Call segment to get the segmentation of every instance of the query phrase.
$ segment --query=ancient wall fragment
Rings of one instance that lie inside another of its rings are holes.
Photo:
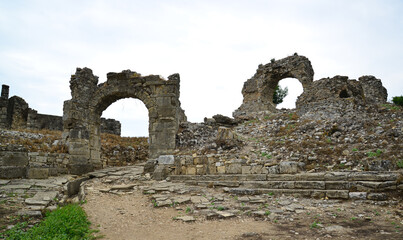
[[[145,105],[149,112],[149,149],[151,158],[155,158],[161,155],[168,155],[172,154],[175,148],[175,138],[180,122],[186,121],[186,116],[180,106],[179,95],[179,87],[180,79],[178,74],[171,75],[165,80],[156,75],[144,76],[130,70],[126,70],[119,73],[107,73],[107,81],[98,85],[98,79],[89,68],[77,68],[76,74],[71,77],[70,86],[72,93],[72,99],[64,102],[64,137],[68,140],[70,157],[70,172],[78,174],[88,171],[92,168],[101,168],[100,151],[100,138],[101,118],[102,112],[114,102],[123,98],[135,98],[141,100]]]
[[[308,58],[294,54],[294,55],[275,61],[273,61],[265,65],[259,65],[259,66],[254,76],[246,81],[242,89],[243,99],[243,103],[233,114],[234,118],[243,119],[248,119],[250,116],[259,112],[270,111],[272,112],[276,110],[275,104],[273,102],[273,95],[276,87],[279,81],[285,78],[295,78],[299,80],[305,90],[309,87],[313,80],[314,72],[311,63]]]

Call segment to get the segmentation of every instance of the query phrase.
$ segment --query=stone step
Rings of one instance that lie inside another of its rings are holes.
[[[187,180],[183,182],[189,185],[194,185],[212,187],[228,187],[235,188],[233,187],[246,188],[273,189],[298,189],[321,190],[343,190],[356,191],[375,192],[393,190],[399,189],[399,185],[397,181],[372,182],[370,181],[207,181]]]
[[[318,173],[310,173],[288,174],[228,174],[206,175],[171,175],[170,178],[173,181],[224,181],[271,181],[371,181],[375,182],[382,181],[397,181],[403,178],[403,172],[320,172]]]
[[[171,175],[169,176],[171,181],[179,182],[190,181],[243,181],[265,181],[267,178],[266,174],[249,174],[245,175],[241,174],[224,174],[220,175],[216,174],[218,175]]]
[[[272,189],[250,188],[228,188],[227,192],[238,195],[259,195],[263,194],[276,195],[291,195],[295,197],[318,198],[341,199],[349,199],[349,190],[322,190],[300,189]]]

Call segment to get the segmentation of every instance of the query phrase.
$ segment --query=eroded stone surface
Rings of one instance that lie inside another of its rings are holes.
[[[386,103],[387,97],[387,91],[383,86],[381,80],[371,76],[361,76],[358,81],[349,79],[345,76],[336,76],[332,78],[324,78],[313,82],[314,71],[308,58],[295,54],[277,61],[273,60],[265,65],[259,65],[256,74],[250,79],[245,82],[242,89],[243,99],[243,103],[232,115],[237,119],[251,119],[263,113],[273,112],[277,111],[274,103],[273,105],[273,96],[276,87],[281,80],[285,78],[297,78],[301,83],[303,88],[303,92],[296,102],[296,108],[299,115],[312,119],[328,119],[343,116],[347,113],[352,115],[356,112],[362,112],[366,109],[363,106]]]
[[[311,63],[308,58],[294,54],[294,55],[263,65],[259,65],[257,71],[253,77],[245,82],[242,89],[243,99],[243,104],[232,114],[236,118],[250,118],[250,114],[265,111],[275,111],[275,106],[273,103],[273,95],[277,86],[279,81],[285,78],[291,77],[299,80],[305,90],[310,86],[313,80],[314,72]]]
[[[64,102],[64,137],[68,140],[70,159],[70,172],[74,174],[82,174],[101,167],[100,156],[100,119],[102,112],[114,102],[123,98],[135,98],[141,100],[145,105],[149,112],[149,149],[151,158],[155,158],[161,155],[168,155],[172,154],[175,148],[175,137],[180,122],[186,121],[186,117],[180,106],[179,95],[179,74],[170,75],[167,81],[156,75],[152,75],[143,77],[138,73],[127,70],[120,73],[107,73],[107,82],[98,84],[98,77],[94,76],[91,69],[85,68],[77,68],[76,74],[71,76],[70,85],[72,93],[72,99]]]

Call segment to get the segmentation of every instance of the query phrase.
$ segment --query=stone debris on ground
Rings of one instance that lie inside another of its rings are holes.
[[[149,174],[142,174],[143,165],[134,165],[136,166],[104,169],[87,175],[92,177],[80,182],[72,177],[54,178],[43,180],[21,179],[1,181],[0,191],[2,192],[1,199],[7,201],[12,199],[11,194],[5,193],[26,194],[25,196],[13,199],[20,201],[22,209],[14,214],[40,217],[43,209],[54,209],[56,205],[68,202],[68,197],[64,194],[68,192],[67,185],[79,182],[79,190],[75,190],[79,196],[71,196],[75,202],[84,201],[87,194],[97,195],[106,194],[112,194],[117,196],[130,195],[138,192],[149,198],[149,208],[171,208],[177,210],[177,216],[172,220],[201,223],[205,221],[213,221],[223,219],[245,219],[252,218],[258,221],[265,221],[275,223],[287,223],[299,221],[304,218],[317,216],[318,222],[312,221],[312,228],[316,231],[334,236],[342,236],[353,231],[344,226],[334,225],[321,225],[318,221],[329,221],[329,219],[337,219],[343,216],[352,219],[359,219],[364,222],[378,218],[379,213],[388,214],[394,222],[402,224],[403,209],[401,201],[392,199],[381,201],[364,200],[358,197],[350,201],[326,199],[310,199],[271,193],[254,195],[239,195],[226,191],[221,187],[212,187],[190,185],[163,180],[159,181],[152,180]],[[124,209],[120,209],[119,214],[127,214]],[[38,185],[46,186],[38,189]]]

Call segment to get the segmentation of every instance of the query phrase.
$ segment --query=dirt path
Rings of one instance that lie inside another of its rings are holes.
[[[83,205],[85,210],[89,216],[90,220],[95,226],[99,225],[100,233],[105,235],[105,239],[198,239],[233,239],[237,236],[249,232],[260,232],[264,231],[269,232],[276,230],[269,222],[259,222],[252,219],[239,219],[204,221],[188,223],[172,220],[179,213],[173,208],[153,208],[146,197],[138,193],[128,195],[120,196],[109,194],[104,194],[96,196],[92,195],[87,198],[87,203]]]
[[[100,234],[104,235],[104,239],[118,240],[143,239],[264,239],[403,239],[403,235],[401,227],[403,224],[400,206],[388,207],[355,204],[351,202],[336,204],[329,207],[325,205],[321,208],[313,208],[307,205],[302,212],[283,216],[277,220],[266,218],[254,218],[250,216],[236,216],[228,219],[214,220],[208,220],[204,217],[195,214],[195,222],[185,222],[174,219],[179,215],[184,215],[188,205],[180,205],[176,207],[154,207],[149,195],[143,195],[140,185],[129,192],[104,192],[105,183],[96,182],[88,184],[86,202],[83,206],[95,228],[100,229]],[[310,200],[298,202],[302,204],[308,204]]]

